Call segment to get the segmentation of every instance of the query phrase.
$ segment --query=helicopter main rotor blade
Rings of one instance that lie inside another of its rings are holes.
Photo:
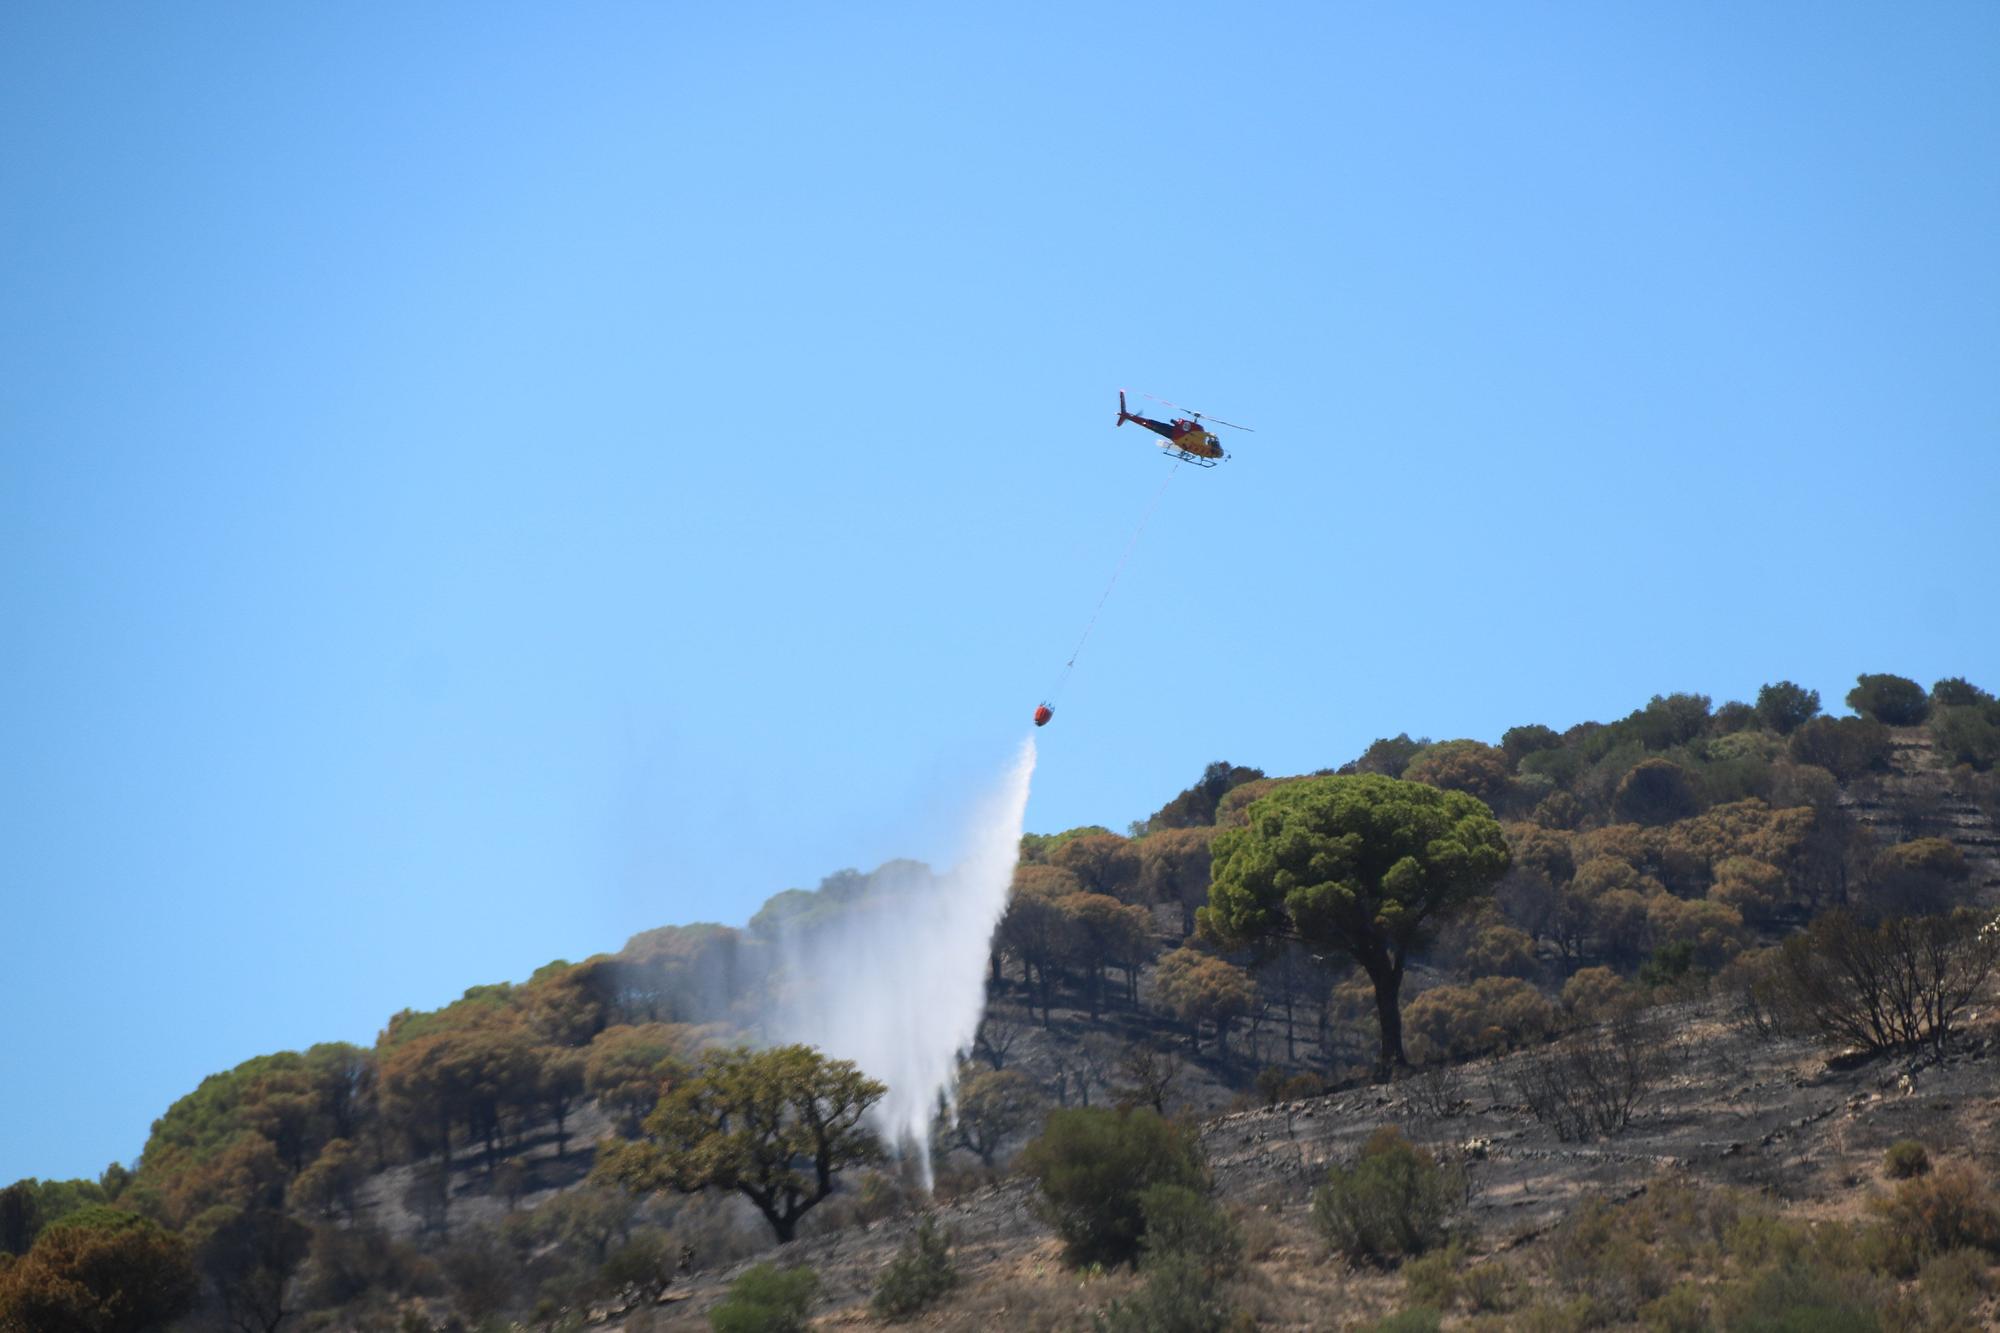
[[[1143,396],[1175,410],[1186,412],[1196,421],[1206,420],[1218,425],[1248,433],[1255,433],[1253,428],[1243,427],[1218,418],[1206,417],[1202,413],[1182,406],[1154,395],[1148,393]]]

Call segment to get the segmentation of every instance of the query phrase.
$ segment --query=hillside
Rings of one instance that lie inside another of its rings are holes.
[[[1369,979],[1348,955],[1295,934],[1233,943],[1201,925],[1221,875],[1214,862],[1312,781],[1219,762],[1124,835],[1096,826],[1024,837],[1009,906],[992,939],[981,1034],[959,1075],[963,1133],[939,1121],[936,1204],[966,1278],[927,1326],[1077,1327],[1143,1288],[1131,1270],[1077,1271],[1011,1165],[1055,1109],[1154,1106],[1195,1131],[1251,1263],[1209,1294],[1239,1315],[1275,1327],[1352,1327],[1421,1303],[1396,1263],[1334,1263],[1311,1217],[1314,1191],[1387,1125],[1462,1177],[1453,1265],[1486,1257],[1491,1298],[1455,1297],[1465,1318],[1592,1302],[1561,1328],[1629,1324],[1645,1303],[1562,1260],[1583,1225],[1622,1235],[1604,1207],[1667,1198],[1711,1233],[1679,1262],[1680,1301],[1717,1311],[1762,1273],[1728,1227],[1866,1221],[1888,1143],[1906,1137],[1977,1174],[1995,1167],[1992,979],[1926,1018],[1933,1034],[1843,1054],[1800,987],[1824,981],[1824,951],[1907,921],[1955,960],[2000,902],[2000,706],[1972,685],[1863,676],[1840,719],[1795,685],[1767,686],[1755,705],[1664,695],[1612,723],[1512,728],[1495,744],[1388,737],[1328,774],[1436,796],[1488,828],[1499,860],[1481,893],[1416,939],[1396,995],[1409,1068],[1392,1056]],[[745,1199],[724,1191],[625,1190],[617,1165],[659,1144],[655,1109],[703,1080],[716,1052],[763,1038],[774,1003],[841,980],[789,971],[803,940],[866,940],[867,923],[942,891],[930,868],[900,861],[776,895],[746,926],[666,926],[582,962],[555,961],[524,982],[475,987],[443,1010],[394,1014],[371,1049],[334,1044],[258,1057],[212,1078],[164,1112],[137,1167],[93,1182],[19,1182],[0,1193],[0,1315],[42,1232],[93,1215],[182,1247],[199,1289],[187,1327],[218,1326],[254,1306],[265,1328],[384,1329],[698,1326],[750,1262],[773,1256],[818,1273],[814,1317],[833,1326],[868,1323],[867,1300],[925,1204],[908,1164],[850,1168],[783,1247]],[[1873,1276],[1840,1298],[1873,1311],[1951,1305],[1953,1319],[1895,1327],[1969,1327],[1986,1297],[1928,1295],[1911,1263],[1845,1266]],[[1578,1128],[1561,1108],[1619,1083],[1617,1123]]]
[[[1882,1158],[1892,1143],[1909,1138],[1992,1162],[2000,1147],[2000,1018],[1988,1016],[1947,1057],[1831,1063],[1811,1042],[1761,1038],[1715,1001],[1675,1006],[1668,1065],[1630,1129],[1598,1144],[1565,1143],[1509,1094],[1510,1083],[1533,1053],[1476,1060],[1459,1067],[1442,1101],[1436,1087],[1364,1087],[1210,1118],[1200,1128],[1221,1196],[1253,1222],[1259,1254],[1238,1296],[1262,1328],[1354,1327],[1409,1304],[1401,1275],[1328,1263],[1309,1218],[1311,1192],[1328,1164],[1351,1159],[1377,1127],[1396,1124],[1417,1143],[1468,1163],[1467,1260],[1503,1263],[1522,1306],[1536,1293],[1567,1297],[1578,1287],[1555,1273],[1557,1250],[1573,1239],[1561,1229],[1585,1199],[1630,1200],[1663,1185],[1761,1198],[1794,1219],[1853,1221],[1894,1184],[1883,1177]],[[965,1290],[923,1323],[931,1328],[1064,1327],[1130,1290],[1117,1274],[1080,1283],[1060,1265],[1053,1233],[1033,1215],[1030,1184],[1016,1180],[938,1205],[937,1216],[955,1237],[968,1274]],[[866,1298],[913,1224],[906,1217],[799,1242],[786,1261],[811,1265],[824,1282],[823,1326],[867,1325]],[[646,1317],[609,1320],[609,1328],[695,1328],[743,1265],[695,1274]],[[1989,1302],[1976,1308],[1981,1321],[1998,1313]]]

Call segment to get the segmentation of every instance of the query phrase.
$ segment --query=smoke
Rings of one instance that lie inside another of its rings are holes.
[[[774,941],[785,980],[767,1018],[768,1037],[776,1043],[806,1043],[855,1064],[889,1088],[872,1113],[885,1142],[915,1158],[927,1189],[931,1182],[930,1141],[940,1097],[954,1106],[959,1055],[971,1047],[984,1009],[986,969],[993,932],[1007,905],[1037,750],[1030,736],[1001,784],[974,807],[953,869],[937,875],[915,862],[896,862],[851,881],[853,897],[821,903],[778,927]],[[831,882],[816,898],[833,899]]]

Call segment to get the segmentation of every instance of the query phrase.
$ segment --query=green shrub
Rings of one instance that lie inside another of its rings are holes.
[[[760,1263],[732,1282],[726,1297],[709,1312],[710,1325],[718,1333],[801,1333],[809,1327],[808,1311],[818,1288],[818,1278],[808,1267],[782,1268],[770,1263]]]
[[[1142,1267],[1149,1267],[1168,1256],[1181,1256],[1193,1261],[1214,1280],[1233,1276],[1242,1264],[1244,1240],[1235,1222],[1207,1195],[1182,1185],[1161,1183],[1150,1186],[1139,1197],[1144,1228],[1141,1240],[1143,1252]]]
[[[1640,1312],[1641,1322],[1653,1333],[1703,1333],[1712,1327],[1702,1294],[1694,1284],[1685,1281],[1677,1284],[1660,1297],[1644,1306]]]
[[[1723,1326],[1732,1333],[1878,1333],[1882,1325],[1870,1303],[1845,1289],[1837,1276],[1814,1264],[1788,1264],[1771,1267],[1725,1287],[1720,1300]]]
[[[1467,1307],[1474,1312],[1502,1311],[1507,1308],[1513,1295],[1514,1279],[1507,1267],[1500,1262],[1487,1262],[1468,1267],[1458,1278],[1459,1295]]]
[[[1928,1174],[1931,1168],[1928,1152],[1922,1143],[1915,1140],[1905,1139],[1892,1144],[1885,1154],[1885,1172],[1889,1177],[1900,1180],[1908,1179]]]
[[[1312,1214],[1315,1225],[1335,1249],[1354,1258],[1382,1260],[1418,1255],[1445,1242],[1447,1221],[1463,1196],[1463,1178],[1457,1170],[1439,1166],[1429,1154],[1413,1146],[1396,1128],[1386,1127],[1375,1132],[1352,1167],[1335,1167],[1313,1197]]]
[[[1465,1257],[1460,1246],[1453,1244],[1440,1251],[1407,1261],[1401,1269],[1408,1297],[1422,1307],[1429,1307],[1442,1311],[1451,1309],[1457,1302],[1460,1288],[1459,1272]]]
[[[1070,1108],[1052,1113],[1042,1134],[1021,1153],[1020,1166],[1042,1189],[1038,1209],[1062,1240],[1071,1263],[1121,1263],[1136,1259],[1145,1225],[1140,1199],[1150,1185],[1169,1184],[1203,1191],[1209,1183],[1195,1137],[1145,1107],[1116,1111],[1098,1108]]]
[[[1960,1247],[2000,1254],[2000,1211],[1988,1186],[1965,1167],[1953,1167],[1903,1181],[1892,1196],[1876,1203],[1887,1245],[1881,1263],[1897,1277],[1913,1277],[1925,1261]]]
[[[1931,723],[1934,746],[1948,764],[1966,764],[1981,772],[1992,769],[2000,759],[2000,704],[1989,701],[1973,705],[1935,708]]]
[[[884,1271],[870,1304],[875,1314],[886,1320],[899,1320],[915,1315],[944,1297],[956,1284],[959,1276],[950,1256],[950,1236],[927,1214]]]
[[[1094,1322],[1097,1333],[1223,1333],[1231,1325],[1231,1313],[1216,1284],[1199,1263],[1187,1255],[1175,1253],[1147,1263],[1145,1281],[1127,1300],[1116,1302]]]
[[[1918,1277],[1918,1287],[1934,1325],[1942,1327],[1950,1321],[1969,1322],[1969,1317],[1992,1288],[1988,1256],[1970,1249],[1956,1249],[1938,1255],[1923,1265]]]

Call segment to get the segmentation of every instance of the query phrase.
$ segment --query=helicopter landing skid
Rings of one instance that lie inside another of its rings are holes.
[[[1222,458],[1211,458],[1191,453],[1170,445],[1162,445],[1163,453],[1180,461],[1204,468],[1212,468],[1228,456],[1224,454]]]

